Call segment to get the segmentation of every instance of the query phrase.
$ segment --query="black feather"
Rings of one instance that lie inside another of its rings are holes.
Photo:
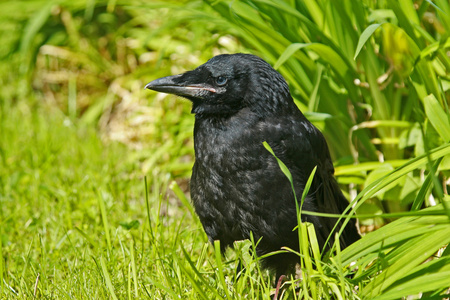
[[[196,117],[194,132],[195,160],[191,181],[191,197],[196,211],[210,241],[220,240],[223,251],[237,240],[248,239],[252,231],[255,240],[261,239],[256,251],[259,255],[278,250],[284,246],[299,250],[298,233],[292,229],[297,226],[296,207],[290,182],[280,169],[276,160],[262,145],[266,140],[278,158],[282,160],[292,173],[296,195],[299,199],[308,178],[315,165],[317,169],[312,186],[302,208],[306,211],[341,214],[348,205],[333,175],[334,171],[327,144],[321,132],[308,121],[294,103],[284,78],[268,64],[256,56],[245,54],[218,55],[194,70],[178,75],[161,78],[150,83],[145,87],[158,91],[176,94],[190,99],[193,103],[192,111]],[[334,242],[334,234],[330,237],[329,245],[324,245],[338,219],[303,215],[301,219],[314,224],[320,246],[326,248]],[[272,255],[263,262],[263,266],[276,270],[278,276],[291,271],[299,259],[293,254]],[[341,249],[360,239],[355,224],[351,219],[340,238]]]

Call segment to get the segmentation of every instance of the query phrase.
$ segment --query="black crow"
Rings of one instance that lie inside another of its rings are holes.
[[[283,77],[261,58],[247,54],[225,54],[214,57],[204,64],[191,71],[178,75],[161,78],[147,84],[146,88],[187,98],[193,103],[192,112],[195,116],[194,138],[195,158],[190,185],[192,202],[210,241],[219,240],[222,251],[233,246],[233,241],[249,239],[252,232],[255,241],[261,240],[256,249],[258,256],[277,250],[284,246],[299,251],[298,231],[292,229],[298,225],[294,195],[289,180],[282,172],[275,158],[262,144],[266,140],[276,155],[288,168],[292,175],[296,194],[299,201],[310,173],[316,165],[317,170],[309,193],[304,202],[302,210],[315,212],[341,214],[349,203],[343,195],[334,177],[334,169],[326,141],[320,131],[309,122],[294,103],[287,84]],[[302,215],[302,220],[314,224],[320,246],[327,249],[333,243],[335,231],[331,233],[338,219],[306,215]],[[268,256],[262,265],[276,271],[277,276],[291,272],[299,258],[291,253]],[[340,238],[340,247],[344,248],[359,239],[354,220],[350,220]],[[329,243],[324,245],[331,232]]]

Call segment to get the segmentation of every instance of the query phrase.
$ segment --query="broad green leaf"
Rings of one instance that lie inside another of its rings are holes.
[[[319,29],[323,30],[324,19],[323,14],[324,12],[319,5],[318,1],[305,1],[304,4],[307,8],[309,11],[310,16],[311,16],[317,25]]]
[[[399,168],[396,169],[391,173],[377,180],[365,188],[351,203],[356,203],[355,208],[356,209],[380,190],[391,184],[394,181],[400,178],[410,172],[424,165],[430,160],[432,161],[444,156],[450,155],[450,145],[449,143],[432,150],[425,154],[411,160]],[[372,238],[368,240],[364,238],[345,249],[343,253],[345,253],[351,257],[349,262],[357,259],[354,255],[363,253],[363,249],[366,249],[368,245],[367,243],[371,244],[375,240],[371,234]],[[386,232],[386,236],[383,236],[383,232],[390,226],[394,226],[394,222],[385,226],[373,233],[374,234],[383,240],[393,235],[393,231]],[[361,246],[361,244],[366,244],[361,248],[359,248],[352,253],[355,247]],[[401,218],[395,222],[398,222],[403,222],[405,218]],[[346,259],[344,255],[343,257],[344,261]],[[447,211],[444,215],[449,214]],[[402,230],[405,228],[398,228]],[[448,219],[448,216],[444,217]]]
[[[322,75],[324,68],[322,65],[318,65],[317,69],[317,73],[313,90],[309,98],[309,102],[308,107],[309,111],[314,112],[318,111],[319,102],[320,98],[319,93],[320,84],[322,80]],[[310,118],[309,121],[313,122]]]
[[[450,170],[450,156],[445,156],[442,161],[442,162],[439,166],[439,170],[441,171],[446,170]]]
[[[413,70],[414,60],[419,54],[419,49],[418,47],[404,29],[396,26],[390,23],[385,23],[383,27],[382,36],[383,45],[382,50],[383,53],[393,69],[405,79]]]
[[[380,164],[378,167],[368,174],[364,186],[365,187],[369,186],[370,184],[392,172],[394,169],[392,165],[385,163],[384,164]],[[383,199],[384,193],[398,184],[398,180],[391,182],[389,185],[382,189],[380,189],[376,195],[381,199]]]
[[[446,286],[450,286],[450,271],[445,271],[447,272],[442,272],[427,274],[413,278],[413,279],[403,284],[399,285],[380,294],[381,295],[371,299],[376,300],[382,300],[399,299],[403,299],[407,295],[418,295],[418,294],[430,291],[435,291],[441,289]],[[442,299],[440,297],[434,299]]]
[[[444,156],[450,155],[450,144],[448,143],[437,148],[432,150],[425,154],[410,160],[409,162],[398,168],[391,173],[385,176],[366,187],[358,196],[354,201],[357,202],[363,202],[367,199],[371,197],[381,189],[387,186],[399,178],[416,169],[423,166],[430,160],[432,161]]]
[[[449,114],[445,112],[434,95],[430,93],[424,100],[425,113],[433,126],[439,134],[442,139],[446,142],[450,142],[450,121]]]
[[[315,260],[320,262],[321,258],[321,255],[315,229],[314,224],[310,223],[307,223],[308,234],[309,236],[309,241],[311,246],[311,250]],[[321,264],[317,264],[317,269],[319,273],[323,273],[322,265]]]
[[[398,0],[398,3],[403,13],[407,16],[410,23],[420,24],[420,21],[417,14],[414,4],[411,0]]]
[[[409,161],[407,160],[388,160],[390,161],[380,162],[364,162],[357,164],[351,165],[347,165],[339,166],[335,167],[335,175],[337,176],[348,175],[357,173],[370,171],[378,168],[385,163],[390,165],[394,167],[399,167],[403,165]]]
[[[349,75],[350,70],[349,66],[344,58],[332,48],[328,45],[316,43],[311,43],[307,48],[317,53],[321,59],[330,65],[334,70],[336,72],[340,75],[341,79],[345,82],[346,76]]]
[[[415,244],[415,246],[411,246],[409,251],[394,261],[389,267],[384,269],[382,273],[366,286],[362,295],[370,297],[378,294],[382,291],[385,290],[392,284],[399,280],[409,271],[432,256],[435,252],[445,245],[450,242],[450,234],[449,236],[450,222],[447,226],[436,232],[432,235],[426,237],[426,241],[425,243],[421,237]]]
[[[426,57],[436,52],[440,49],[450,48],[450,38],[446,38],[448,39],[444,41],[445,42],[441,41],[435,42],[429,45],[424,49],[421,51],[419,56],[416,61],[417,64],[417,61]]]
[[[301,43],[295,43],[288,46],[278,59],[276,63],[274,65],[274,69],[276,69],[276,70],[282,65],[297,51],[302,48],[309,46],[309,44]]]
[[[377,253],[384,249],[388,249],[403,241],[411,240],[415,237],[419,237],[424,240],[427,239],[435,233],[441,230],[450,230],[450,223],[448,218],[445,214],[444,205],[439,205],[434,207],[429,208],[416,212],[409,217],[402,217],[384,226],[377,230],[366,235],[362,239],[346,248],[342,253],[343,264],[346,264],[366,256],[370,253]],[[418,215],[419,212],[424,215]],[[427,250],[425,248],[421,250]]]
[[[423,203],[428,192],[432,185],[433,179],[433,177],[437,175],[433,173],[435,172],[429,172],[427,176],[423,182],[421,187],[415,199],[412,204],[411,209],[412,211],[416,211],[419,210]],[[443,158],[441,156],[433,165],[431,169],[436,170]]]
[[[356,60],[356,58],[359,54],[362,48],[367,41],[372,35],[383,23],[379,24],[373,24],[367,27],[363,32],[360,37],[358,41],[357,47],[353,59]]]
[[[382,294],[375,299],[388,299],[401,298],[402,296],[394,297],[400,293],[404,295],[410,295],[417,294],[429,291],[438,291],[446,287],[450,286],[450,277],[442,274],[450,273],[450,262],[449,257],[441,256],[421,264],[409,272],[405,273],[403,278]]]
[[[277,62],[275,63],[274,68],[277,69],[299,49],[306,48],[313,51],[319,55],[320,59],[324,61],[330,65],[340,76],[344,82],[350,70],[344,58],[332,48],[327,45],[322,44],[318,43],[310,43],[306,44],[302,43],[295,43],[288,46],[279,58]]]

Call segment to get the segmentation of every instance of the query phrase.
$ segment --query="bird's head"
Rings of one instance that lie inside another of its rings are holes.
[[[157,79],[147,84],[145,88],[161,92],[173,94],[187,98],[193,102],[192,113],[206,115],[232,115],[244,108],[249,108],[260,114],[276,111],[293,103],[287,84],[282,76],[263,60],[256,56],[248,54],[225,54],[214,57],[204,64],[191,71],[178,75],[170,76]]]

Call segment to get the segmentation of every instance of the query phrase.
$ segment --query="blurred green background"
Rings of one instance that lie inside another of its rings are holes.
[[[146,83],[156,78],[192,69],[217,54],[243,52],[255,54],[268,61],[286,78],[298,106],[326,137],[335,162],[337,179],[359,216],[360,231],[369,234],[353,247],[323,258],[323,267],[308,268],[302,265],[303,280],[297,279],[297,292],[287,289],[282,298],[395,299],[409,295],[416,298],[442,299],[450,286],[450,250],[444,250],[450,239],[450,205],[448,201],[450,158],[449,76],[450,68],[450,4],[445,0],[425,1],[334,1],[330,0],[162,1],[33,0],[0,2],[0,284],[2,298],[125,299],[221,298],[270,299],[271,279],[248,254],[249,243],[238,243],[237,248],[222,259],[209,244],[188,200],[188,183],[193,161],[193,119],[188,101],[142,89]],[[239,281],[233,277],[236,259],[244,260],[248,268]],[[348,267],[355,260],[358,269]]]

